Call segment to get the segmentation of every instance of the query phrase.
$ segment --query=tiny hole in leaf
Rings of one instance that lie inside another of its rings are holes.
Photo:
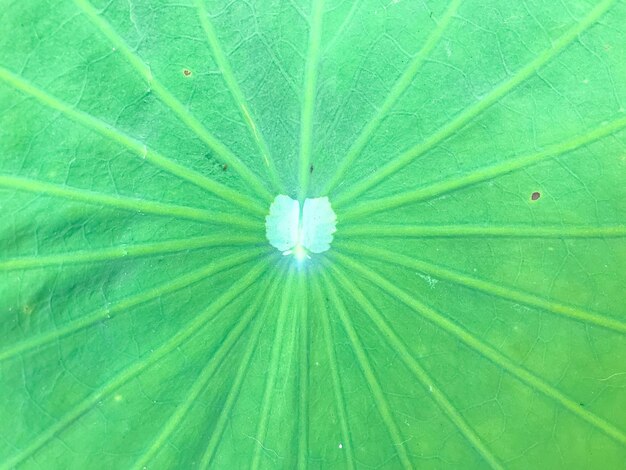
[[[541,196],[540,192],[533,192],[531,195],[531,200],[535,201],[539,199]]]

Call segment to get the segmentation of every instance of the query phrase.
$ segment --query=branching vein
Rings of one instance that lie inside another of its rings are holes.
[[[219,261],[149,289],[88,313],[81,317],[66,323],[53,330],[30,335],[27,339],[15,344],[8,345],[0,349],[0,361],[10,359],[45,346],[81,330],[85,329],[98,323],[112,318],[135,307],[187,287],[211,276],[215,276],[226,270],[250,261],[260,256],[264,250],[260,249],[252,249],[245,252],[224,258]]]
[[[365,296],[360,288],[350,280],[346,272],[340,267],[332,266],[331,268],[338,285],[342,286],[376,325],[381,333],[381,337],[387,340],[401,359],[421,383],[423,387],[431,393],[436,403],[472,446],[493,469],[503,469],[502,465],[489,449],[480,437],[471,427],[452,403],[439,388],[426,371],[413,356],[404,342],[395,332],[384,318]]]
[[[0,259],[0,271],[47,268],[53,266],[61,266],[79,264],[84,264],[137,257],[149,257],[188,251],[217,246],[234,246],[259,244],[265,240],[261,236],[233,234],[226,241],[223,236],[206,236],[183,239],[133,245],[122,245],[109,248],[69,252],[47,255],[43,255],[9,258],[4,260]]]
[[[4,175],[0,175],[0,188],[5,188],[42,195],[62,198],[74,202],[78,202],[113,208],[132,212],[143,213],[190,220],[204,223],[221,224],[254,230],[258,230],[259,226],[258,221],[233,214],[227,214],[212,212],[207,210],[158,202],[149,200],[105,194],[26,178]]]
[[[222,438],[225,429],[232,410],[239,395],[244,380],[248,372],[252,358],[258,346],[265,320],[273,304],[277,291],[278,287],[284,285],[284,273],[279,273],[277,281],[267,293],[266,298],[267,302],[264,309],[259,319],[255,322],[253,331],[243,356],[237,368],[237,372],[228,392],[226,399],[217,420],[204,453],[200,460],[199,469],[209,469],[213,458]]]
[[[580,406],[578,402],[573,400],[557,389],[533,373],[521,366],[481,340],[473,334],[417,299],[409,293],[393,284],[366,266],[343,255],[335,253],[335,257],[342,265],[372,282],[390,295],[396,298],[425,319],[458,339],[487,359],[524,383],[532,389],[536,390],[553,400],[569,411],[622,445],[626,445],[626,434],[614,425],[588,410]]]
[[[249,273],[234,283],[231,288],[218,297],[207,309],[199,313],[197,317],[175,335],[169,338],[157,349],[137,359],[124,369],[112,377],[104,384],[80,402],[74,405],[52,425],[30,441],[28,445],[0,465],[0,470],[8,470],[16,467],[61,433],[118,389],[161,360],[200,331],[212,318],[258,280],[267,268],[267,261],[263,260],[255,265]]]
[[[151,445],[133,465],[134,470],[142,470],[165,444],[177,427],[181,425],[189,411],[206,388],[210,380],[249,326],[257,315],[258,308],[264,297],[256,296],[242,315],[237,317],[234,327],[230,330],[215,353],[208,361],[196,379],[182,402],[176,407],[175,411],[161,428],[157,436],[151,441]],[[271,280],[267,276],[265,280],[261,280],[256,287],[260,288],[262,293],[269,285]]]
[[[389,94],[377,111],[361,132],[340,163],[335,173],[323,190],[322,194],[329,194],[341,180],[350,167],[358,157],[371,139],[373,135],[393,107],[411,84],[425,60],[438,43],[447,27],[456,13],[463,0],[452,0],[444,14],[419,51],[412,60],[409,65],[393,86]]]
[[[315,107],[317,84],[318,65],[319,61],[324,0],[313,0],[312,13],[309,36],[309,44],[305,67],[304,95],[301,113],[300,134],[299,177],[299,198],[302,202],[307,196],[310,175],[310,170],[312,148],[313,144],[312,140],[313,136],[313,118]]]
[[[505,226],[491,225],[421,225],[399,224],[393,225],[359,224],[342,227],[341,233],[342,237],[353,237],[408,238],[427,238],[482,237],[487,238],[491,237],[498,238],[555,238],[559,239],[576,238],[621,238],[626,237],[626,226],[622,225],[602,226],[553,226],[509,225]]]
[[[342,386],[340,373],[339,373],[337,356],[335,350],[335,341],[330,324],[329,313],[324,299],[322,293],[319,281],[315,280],[314,284],[313,293],[316,305],[319,309],[328,359],[328,363],[331,374],[334,394],[341,431],[341,436],[343,440],[342,449],[345,449],[347,466],[351,470],[355,470],[356,468],[352,439],[348,423],[347,412],[347,405]]]
[[[548,299],[513,288],[480,279],[430,263],[382,249],[362,244],[346,242],[342,243],[338,242],[336,246],[344,248],[352,253],[384,261],[391,264],[405,267],[423,272],[438,278],[447,280],[509,301],[525,304],[560,316],[617,332],[626,335],[626,324],[616,319],[558,302],[552,299]]]
[[[335,287],[329,280],[327,275],[323,275],[323,284],[333,306],[335,312],[339,317],[347,334],[357,359],[362,372],[367,382],[378,410],[390,436],[391,440],[396,446],[398,457],[403,468],[412,470],[413,466],[403,443],[407,441],[402,436],[397,424],[392,415],[390,407],[379,381],[373,369],[362,344],[353,326],[348,312],[344,304],[340,298]]]
[[[430,200],[448,193],[486,181],[539,163],[545,160],[570,153],[584,146],[614,134],[626,127],[626,118],[622,118],[603,124],[589,132],[549,147],[542,151],[527,155],[510,159],[501,163],[479,169],[462,176],[446,180],[424,187],[387,197],[356,204],[342,213],[342,221],[348,221],[360,218],[379,212],[392,209],[414,203]]]
[[[587,29],[597,22],[617,0],[602,0],[589,13],[552,44],[550,48],[546,50],[525,66],[520,69],[510,78],[499,85],[474,105],[468,108],[437,131],[424,141],[412,147],[366,178],[358,182],[335,198],[335,206],[340,206],[346,204],[398,171],[434,147],[460,130],[473,119],[509,93],[519,85],[532,76],[573,42]]]
[[[256,441],[260,444],[254,448],[254,453],[250,467],[253,470],[258,470],[261,462],[261,453],[267,433],[274,387],[279,367],[282,347],[285,340],[285,326],[287,323],[287,316],[293,302],[292,298],[293,294],[294,272],[293,267],[288,274],[287,281],[282,295],[282,299],[277,317],[276,331],[267,372],[267,376],[261,406],[261,412],[256,433]]]
[[[255,214],[264,215],[265,209],[257,201],[234,190],[178,163],[149,148],[142,143],[111,126],[100,119],[77,109],[66,103],[59,100],[45,91],[40,89],[4,68],[0,66],[0,79],[21,92],[33,97],[46,106],[60,112],[77,123],[100,134],[106,138],[124,147],[141,159],[183,180],[191,183],[214,195],[239,206]]]
[[[195,0],[196,6],[201,24],[207,36],[207,40],[224,79],[239,109],[241,114],[251,133],[261,154],[266,167],[275,190],[280,193],[284,193],[284,188],[279,176],[274,162],[266,142],[256,123],[247,101],[244,95],[221,45],[206,8],[205,4],[205,0]]]

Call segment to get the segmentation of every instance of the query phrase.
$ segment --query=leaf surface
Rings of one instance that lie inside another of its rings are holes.
[[[251,2],[114,0],[0,1],[0,468],[604,468],[620,468],[626,460],[626,243],[626,36],[626,4],[621,0],[545,2],[454,0],[448,2],[263,0]],[[283,255],[265,240],[265,217],[275,196],[283,193],[299,201],[328,196],[338,220],[331,248],[300,263]]]

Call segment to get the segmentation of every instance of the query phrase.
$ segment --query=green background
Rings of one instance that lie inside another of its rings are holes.
[[[626,460],[626,243],[626,3],[618,0],[511,1],[299,0],[201,0],[0,1],[0,468],[21,468],[620,468]],[[332,249],[299,265],[270,246],[265,239],[264,217],[277,193],[300,198],[328,195],[339,219]]]

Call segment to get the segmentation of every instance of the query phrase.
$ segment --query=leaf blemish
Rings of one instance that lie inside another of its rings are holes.
[[[531,195],[531,200],[534,201],[538,200],[541,196],[540,192],[533,192]]]
[[[183,71],[182,72],[184,76],[188,77],[192,75],[192,72],[188,69],[183,69]]]

